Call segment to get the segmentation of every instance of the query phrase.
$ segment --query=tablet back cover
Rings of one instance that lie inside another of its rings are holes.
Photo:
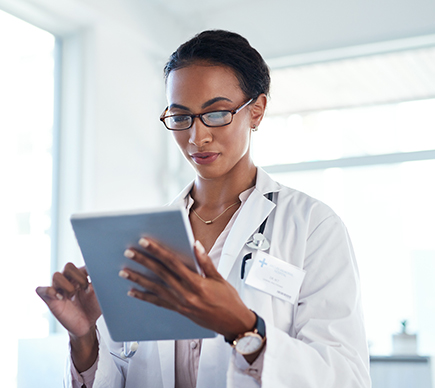
[[[76,214],[71,217],[71,222],[98,300],[110,334],[114,341],[134,341],[206,338],[215,337],[216,333],[200,326],[180,314],[128,296],[127,292],[131,289],[133,283],[118,276],[119,271],[124,268],[129,268],[142,273],[150,273],[144,267],[124,257],[125,249],[132,247],[142,250],[137,241],[142,237],[147,236],[163,243],[172,249],[181,253],[187,266],[196,271],[196,263],[193,252],[193,236],[185,209],[170,207],[151,210],[110,213]]]

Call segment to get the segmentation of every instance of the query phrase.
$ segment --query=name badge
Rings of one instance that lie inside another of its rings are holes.
[[[268,254],[258,250],[254,255],[252,266],[246,279],[246,284],[293,304],[298,296],[306,271]]]

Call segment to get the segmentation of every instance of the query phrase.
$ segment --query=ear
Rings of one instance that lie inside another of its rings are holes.
[[[251,104],[251,129],[255,126],[259,126],[264,116],[267,104],[267,96],[263,93],[264,94],[260,94],[256,100],[252,106]]]

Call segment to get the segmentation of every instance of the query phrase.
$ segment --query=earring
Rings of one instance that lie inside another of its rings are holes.
[[[253,125],[252,129],[251,127],[252,132],[254,132],[258,131],[258,126],[257,125]]]

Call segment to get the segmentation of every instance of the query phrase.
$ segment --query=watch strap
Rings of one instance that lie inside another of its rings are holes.
[[[256,318],[255,324],[252,330],[247,331],[246,333],[251,332],[255,332],[259,334],[263,339],[264,340],[266,336],[266,329],[264,320],[259,316],[258,315],[255,311],[251,310],[254,314],[255,314]],[[235,341],[241,337],[243,337],[245,333],[243,333],[237,337],[235,338],[237,339],[232,339],[232,340],[225,338],[225,342],[226,342],[233,346]]]
[[[256,321],[255,325],[254,330],[257,329],[257,333],[264,339],[266,336],[266,328],[264,320],[253,311],[256,316]]]

